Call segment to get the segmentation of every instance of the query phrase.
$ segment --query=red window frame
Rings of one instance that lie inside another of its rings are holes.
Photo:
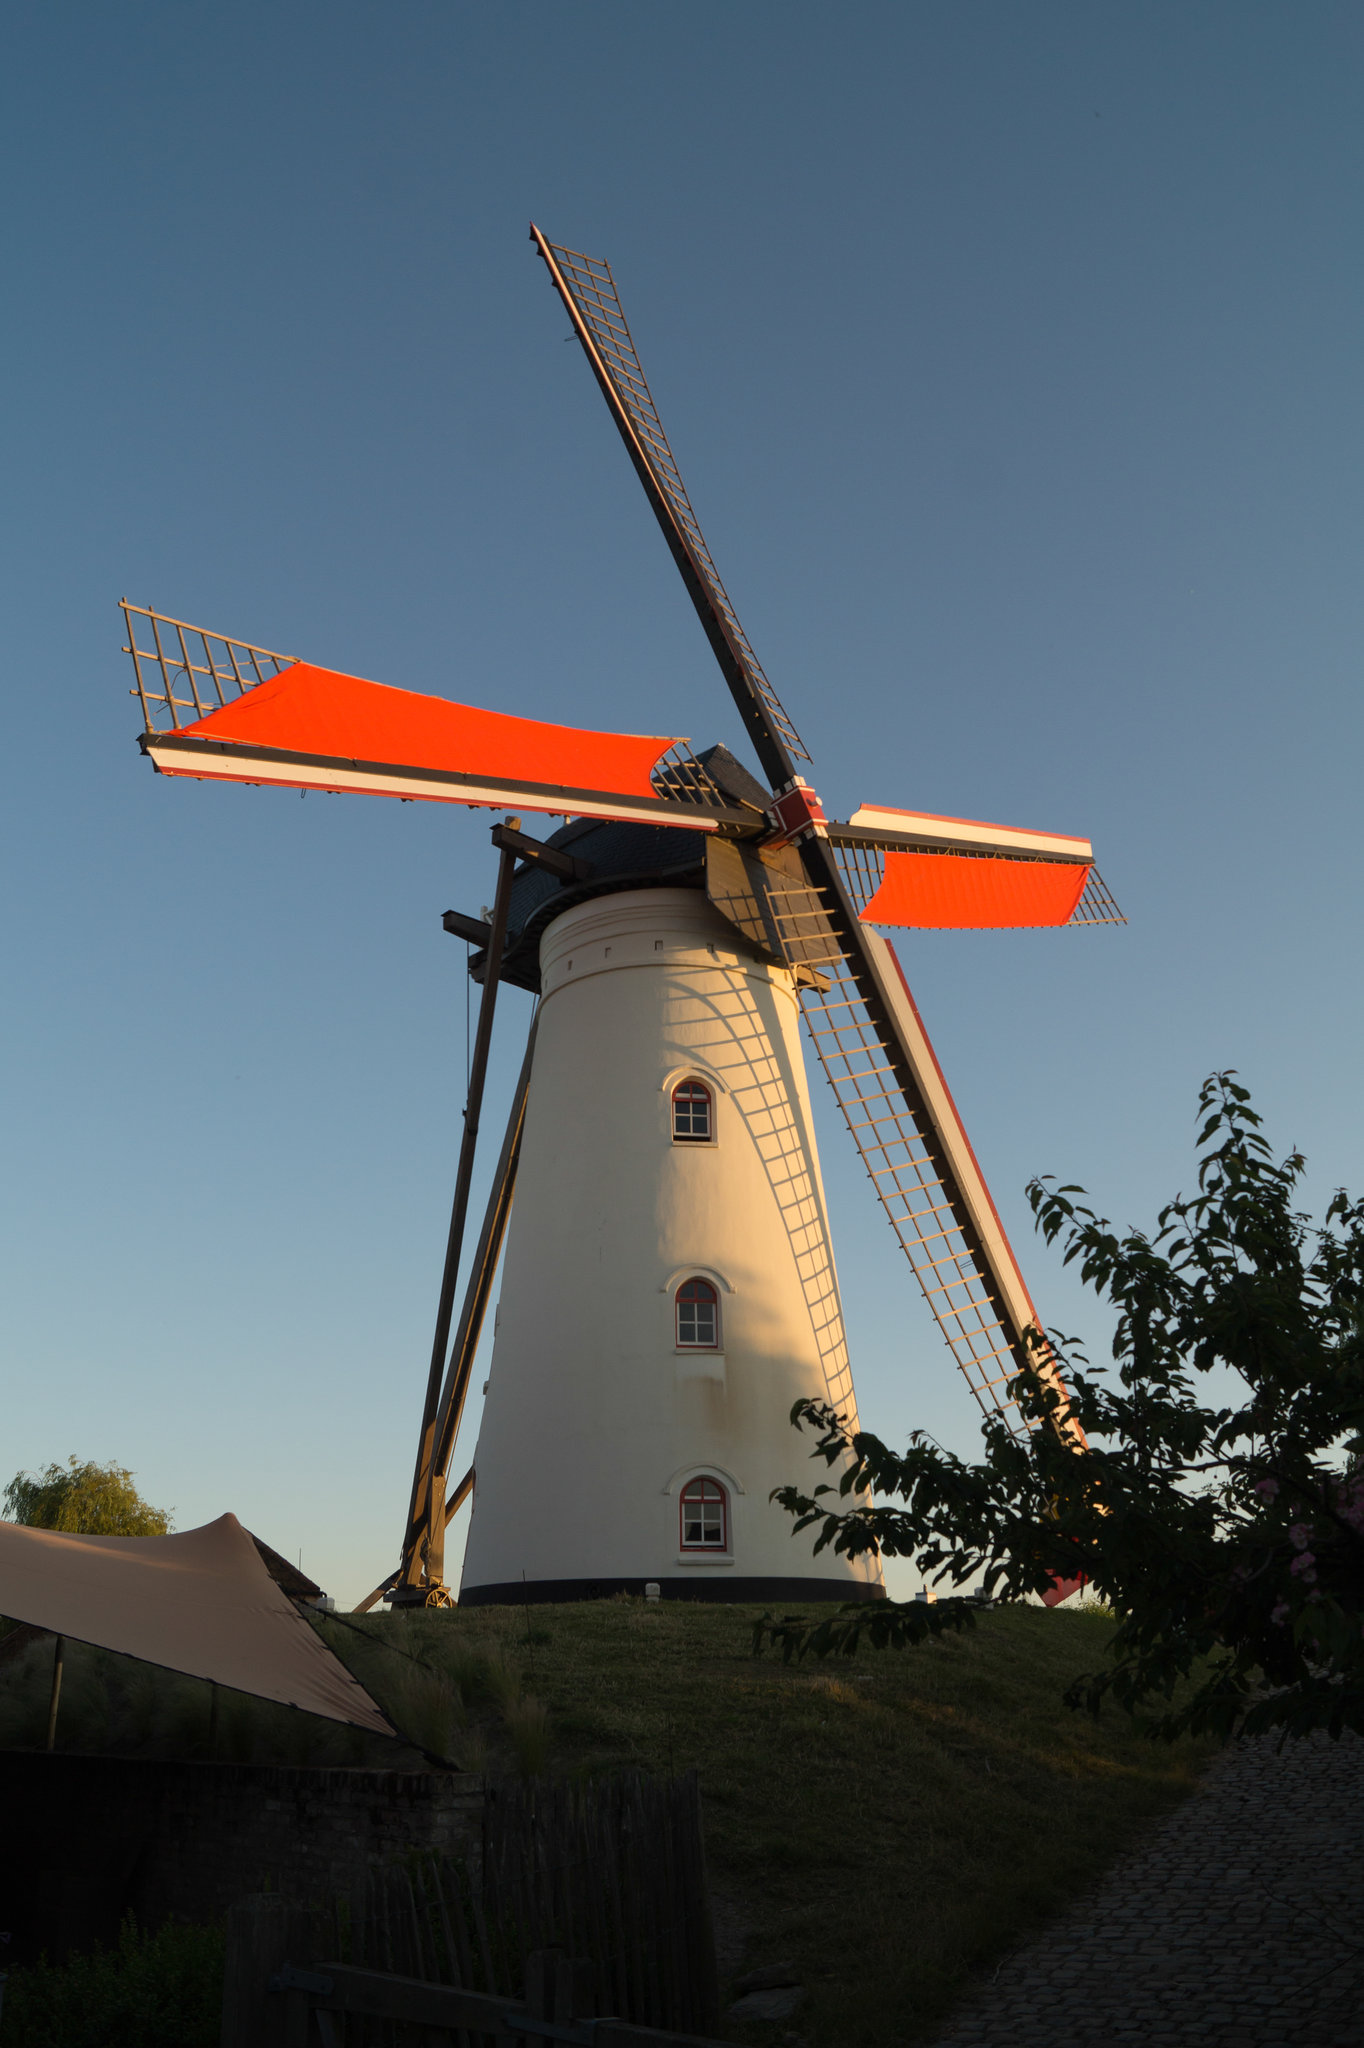
[[[718,1290],[711,1283],[700,1276],[692,1276],[677,1287],[674,1298],[676,1346],[680,1349],[693,1350],[700,1349],[716,1351],[720,1348],[720,1307]],[[702,1311],[708,1308],[711,1335],[703,1337],[694,1333],[703,1323]],[[684,1322],[690,1325],[692,1334],[684,1334]]]
[[[710,1475],[697,1475],[683,1486],[679,1500],[679,1548],[685,1552],[716,1554],[727,1552],[729,1546],[729,1505],[727,1489]],[[703,1533],[701,1540],[688,1541],[687,1528],[688,1507],[699,1511],[699,1525]],[[704,1534],[706,1527],[714,1524],[714,1512],[718,1506],[719,1540],[706,1540]]]
[[[672,1092],[672,1138],[675,1143],[712,1143],[715,1135],[715,1107],[713,1089],[692,1075],[677,1083]],[[699,1130],[694,1127],[699,1119],[704,1122],[704,1128]],[[698,1109],[702,1114],[698,1120]]]

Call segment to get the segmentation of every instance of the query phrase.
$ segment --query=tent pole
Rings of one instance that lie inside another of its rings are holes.
[[[54,1750],[64,1663],[64,1638],[60,1634],[55,1637],[51,1688],[45,1749],[49,1753]]]

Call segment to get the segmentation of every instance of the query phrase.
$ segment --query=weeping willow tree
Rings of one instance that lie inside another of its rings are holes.
[[[52,1463],[37,1475],[20,1471],[4,1490],[3,1503],[6,1518],[18,1524],[72,1533],[125,1536],[151,1536],[169,1533],[173,1522],[173,1511],[156,1508],[142,1498],[135,1487],[133,1472],[112,1462],[104,1465],[70,1456],[65,1465]]]

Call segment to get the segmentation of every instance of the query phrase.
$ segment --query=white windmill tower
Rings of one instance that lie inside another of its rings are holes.
[[[606,264],[551,244],[532,228],[710,640],[770,789],[719,746],[698,757],[668,739],[589,732],[491,713],[334,673],[124,605],[144,716],[143,749],[162,773],[557,813],[574,821],[541,843],[510,819],[491,834],[502,858],[489,919],[446,913],[446,928],[472,941],[483,991],[447,1253],[401,1563],[369,1600],[445,1604],[444,1530],[465,1498],[475,1496],[460,1596],[464,1602],[585,1597],[658,1583],[665,1596],[721,1599],[877,1597],[875,1568],[797,1550],[768,1493],[791,1474],[791,1403],[812,1396],[849,1413],[854,1398],[799,1032],[801,1014],[879,1197],[959,1367],[985,1411],[1017,1416],[1007,1392],[1038,1319],[893,950],[874,927],[1054,925],[1118,920],[1085,840],[863,805],[847,822],[829,821],[797,765],[810,760],[730,606],[672,458]],[[454,1307],[494,1006],[503,980],[539,996],[531,1036],[457,1322]],[[496,1339],[473,1469],[451,1490],[448,1472],[503,1245]]]
[[[530,889],[503,972],[539,986],[537,1028],[491,1368],[475,1458],[477,1477],[460,1600],[584,1597],[659,1582],[665,1592],[727,1598],[838,1596],[879,1591],[879,1572],[793,1551],[789,1521],[767,1499],[791,1468],[790,1406],[804,1396],[851,1408],[853,1393],[800,1039],[799,986],[812,978],[742,932],[706,893],[706,848],[694,834],[642,825],[574,825],[551,841],[589,866],[588,877],[553,890]],[[766,799],[761,787],[715,749],[703,763],[741,801]]]

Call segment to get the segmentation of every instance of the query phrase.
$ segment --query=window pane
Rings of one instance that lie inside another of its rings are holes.
[[[678,1288],[676,1298],[676,1328],[678,1345],[718,1349],[718,1303],[715,1289],[704,1280],[694,1279],[684,1283]]]
[[[685,1485],[681,1495],[682,1547],[687,1548],[706,1548],[722,1550],[726,1549],[726,1519],[727,1499],[724,1488],[717,1481],[699,1476]]]
[[[711,1129],[711,1098],[709,1090],[703,1084],[696,1082],[683,1082],[673,1091],[673,1137],[695,1141],[709,1141]]]

